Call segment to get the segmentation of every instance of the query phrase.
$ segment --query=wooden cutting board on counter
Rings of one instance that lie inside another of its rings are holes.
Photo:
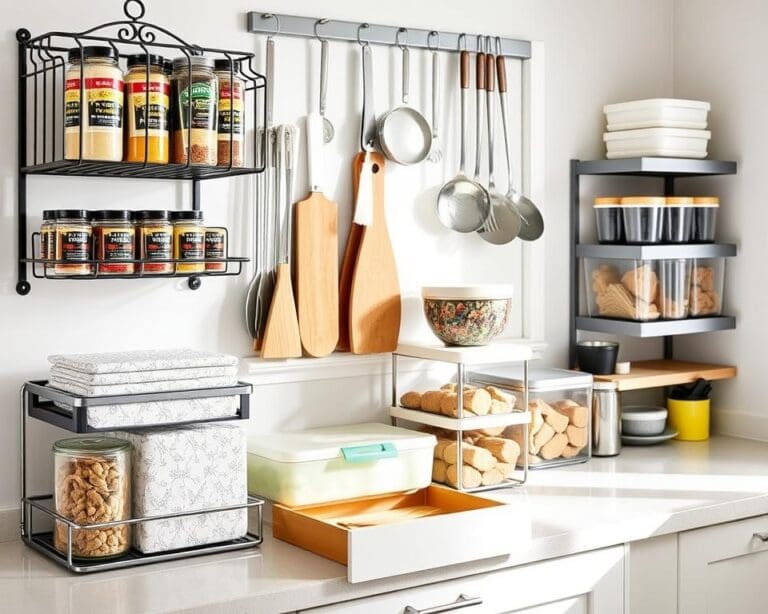
[[[372,152],[368,154],[373,165],[372,172],[366,174],[372,183],[373,223],[363,228],[351,285],[349,305],[349,326],[350,348],[353,354],[385,353],[395,351],[398,341],[401,319],[401,299],[399,281],[396,263],[387,226],[384,202],[385,162],[383,155]]]

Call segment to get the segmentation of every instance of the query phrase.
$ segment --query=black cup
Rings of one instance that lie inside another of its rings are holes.
[[[611,375],[615,372],[615,368],[618,356],[619,344],[615,342],[605,341],[583,341],[577,343],[576,352],[579,370],[597,375]]]

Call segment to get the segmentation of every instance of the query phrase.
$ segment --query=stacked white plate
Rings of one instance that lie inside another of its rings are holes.
[[[697,158],[707,158],[707,147],[711,134],[707,129],[707,116],[711,106],[708,102],[677,99],[664,99],[658,98],[606,105],[603,110],[607,121],[607,130],[604,134],[608,159],[641,157],[646,156]]]

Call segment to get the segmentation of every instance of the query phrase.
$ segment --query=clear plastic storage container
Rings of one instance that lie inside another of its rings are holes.
[[[641,321],[652,321],[660,318],[658,261],[625,259],[612,259],[584,258],[588,316],[593,317],[602,317]]]
[[[248,443],[248,488],[250,492],[291,507],[324,503],[424,488],[431,483],[433,451],[437,440],[433,435],[377,423],[368,423],[355,425],[326,427],[292,433],[281,433],[256,437]]]
[[[695,259],[691,261],[690,315],[692,317],[722,316],[722,309],[725,275],[725,258],[710,258],[708,259]]]
[[[55,473],[55,508],[58,513],[79,525],[88,525],[129,519],[131,515],[131,443],[123,439],[91,436],[59,440],[53,446]],[[129,549],[131,544],[130,525],[123,524],[91,529],[72,529],[71,534],[71,544],[72,556],[80,558],[103,558],[121,555]],[[54,543],[57,550],[66,554],[68,545],[68,527],[62,521],[56,521]]]
[[[591,411],[593,379],[592,375],[576,371],[543,368],[529,370],[529,409],[532,415],[528,436],[529,452],[528,460],[530,468],[540,468],[586,462],[591,456]],[[470,374],[470,381],[474,384],[489,384],[514,393],[517,399],[518,406],[522,408],[524,383],[522,369],[515,365],[475,371]],[[506,428],[501,436],[516,441],[523,449],[524,425],[514,425]],[[524,458],[518,458],[517,465],[522,465]]]

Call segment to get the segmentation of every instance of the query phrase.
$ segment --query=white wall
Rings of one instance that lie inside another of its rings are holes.
[[[740,373],[735,380],[716,384],[714,393],[715,419],[720,431],[741,436],[768,440],[768,414],[763,387],[768,330],[765,321],[768,287],[764,284],[766,229],[768,225],[768,184],[765,179],[768,151],[765,138],[768,133],[768,84],[765,78],[765,64],[768,48],[764,25],[768,19],[768,5],[760,0],[676,0],[674,10],[674,94],[678,97],[711,101],[710,129],[713,133],[709,157],[739,161],[737,176],[689,181],[687,187],[700,193],[704,191],[722,197],[718,225],[719,240],[738,244],[738,256],[728,261],[726,284],[726,310],[737,316],[737,330],[703,336],[693,336],[676,342],[681,356],[737,365]]]
[[[76,30],[117,17],[121,2],[27,0],[4,7],[0,72],[5,122],[0,122],[0,139],[8,145],[0,150],[0,366],[0,467],[0,508],[17,505],[18,387],[24,379],[46,376],[46,356],[53,353],[189,345],[249,356],[249,344],[241,322],[243,296],[248,279],[206,280],[196,293],[173,281],[34,282],[29,297],[15,295],[15,108],[16,50],[13,30],[23,26],[38,34],[51,29]],[[671,0],[563,0],[487,1],[470,5],[459,0],[421,2],[394,0],[381,4],[335,0],[322,3],[325,17],[391,23],[401,18],[406,25],[461,31],[467,29],[543,41],[546,49],[545,82],[545,202],[541,203],[547,224],[545,259],[546,297],[542,306],[550,349],[546,361],[564,365],[567,353],[568,229],[568,159],[602,156],[602,104],[618,100],[670,94],[672,86],[672,9]],[[399,169],[386,203],[404,284],[409,287],[454,278],[446,264],[466,263],[457,278],[489,281],[514,274],[519,247],[492,248],[471,237],[444,234],[430,214],[429,190],[439,185],[442,175],[436,168]],[[252,431],[376,417],[387,400],[388,380],[374,375],[344,377],[355,365],[339,365],[339,377],[295,384],[270,384],[256,389],[251,427]],[[286,0],[261,6],[230,0],[214,2],[148,1],[148,18],[178,30],[187,39],[213,45],[256,50],[260,40],[244,31],[246,10],[265,10],[314,15],[320,8],[308,0]],[[175,207],[188,202],[189,186],[151,182],[34,178],[30,183],[31,217],[46,207]],[[330,194],[341,203],[348,202],[349,163],[356,146],[357,98],[345,75],[356,75],[356,48],[334,45],[334,72],[328,109],[339,131],[327,163]],[[306,112],[305,66],[310,45],[299,41],[278,42],[278,63],[285,71],[278,86],[277,121],[292,121]],[[250,197],[249,180],[204,184],[204,209],[211,222],[229,224],[241,249],[246,243]],[[62,433],[42,425],[34,425],[32,454],[39,466],[33,473],[35,486],[43,489],[48,481],[49,444]],[[380,86],[388,86],[399,74],[395,54],[376,51]],[[456,141],[452,137],[444,174],[453,175]],[[392,101],[391,89],[379,87],[380,111]],[[419,74],[426,75],[426,58],[420,57]],[[341,227],[348,224],[349,208],[344,206]],[[443,109],[455,113],[456,98]]]

